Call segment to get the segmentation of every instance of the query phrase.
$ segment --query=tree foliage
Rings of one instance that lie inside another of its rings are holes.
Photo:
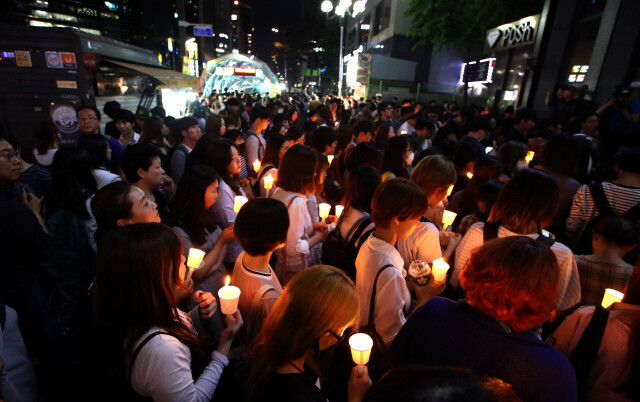
[[[407,36],[417,40],[415,47],[430,43],[453,47],[467,56],[474,47],[482,44],[488,29],[541,11],[544,0],[521,0],[517,1],[509,0],[404,0],[411,2],[405,13],[413,19]]]

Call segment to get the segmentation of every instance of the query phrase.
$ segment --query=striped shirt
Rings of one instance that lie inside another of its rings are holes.
[[[584,185],[575,194],[569,217],[566,222],[566,230],[578,233],[593,219],[598,215],[598,212],[588,186]],[[608,182],[603,182],[602,184],[606,199],[610,206],[612,211],[617,215],[621,215],[640,202],[640,188],[621,185]]]
[[[560,286],[556,305],[556,309],[560,311],[566,310],[579,302],[581,298],[581,288],[577,265],[576,261],[573,254],[569,248],[559,242],[555,242],[551,247],[557,259],[560,270]],[[451,285],[455,287],[459,286],[459,276],[464,266],[469,259],[471,253],[475,249],[479,247],[484,243],[483,236],[484,223],[478,222],[472,226],[463,238],[456,250],[455,266],[450,281]],[[511,231],[499,225],[498,238],[521,235]],[[528,234],[524,236],[533,238],[537,238],[539,234]]]
[[[588,259],[587,256],[577,255],[576,257],[580,278],[582,294],[581,304],[596,305],[602,301],[605,289],[610,288],[623,292],[634,268],[632,265],[628,264],[619,265],[600,262]]]

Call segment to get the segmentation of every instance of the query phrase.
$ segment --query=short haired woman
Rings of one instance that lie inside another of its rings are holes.
[[[490,238],[523,235],[534,238],[543,236],[543,229],[552,223],[558,207],[558,191],[556,181],[548,174],[539,170],[525,169],[514,176],[501,190],[488,218],[487,225],[480,222],[472,225],[461,241],[456,251],[455,265],[450,282],[456,288],[458,284],[458,278],[472,251]],[[556,308],[562,312],[578,303],[581,295],[577,264],[573,254],[566,246],[558,242],[553,242],[550,247],[556,256],[560,269],[561,274],[559,280],[560,287]]]
[[[468,368],[476,374],[497,377],[510,384],[521,399],[528,401],[577,401],[575,375],[569,361],[550,345],[539,339],[531,330],[554,317],[560,272],[556,258],[547,245],[525,236],[511,236],[489,241],[473,252],[460,277],[462,286],[467,292],[467,300],[454,301],[438,297],[432,298],[415,312],[400,331],[389,352],[390,361],[396,364],[409,364],[420,363]]]

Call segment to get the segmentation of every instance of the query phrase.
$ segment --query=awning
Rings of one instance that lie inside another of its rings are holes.
[[[200,82],[198,78],[183,74],[169,69],[165,69],[142,65],[141,64],[119,61],[108,58],[103,58],[108,62],[154,77],[163,82],[162,85],[157,88],[191,88],[198,89],[200,86]]]

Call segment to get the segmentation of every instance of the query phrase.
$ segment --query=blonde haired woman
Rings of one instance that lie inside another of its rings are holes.
[[[342,339],[347,328],[359,325],[359,300],[352,281],[340,270],[326,265],[317,265],[299,273],[292,279],[268,316],[249,350],[248,361],[250,368],[247,383],[249,391],[249,400],[272,401],[326,401],[326,397],[315,384],[319,373],[314,358],[335,347]],[[349,380],[349,401],[361,401],[371,383],[367,370],[354,367]]]

